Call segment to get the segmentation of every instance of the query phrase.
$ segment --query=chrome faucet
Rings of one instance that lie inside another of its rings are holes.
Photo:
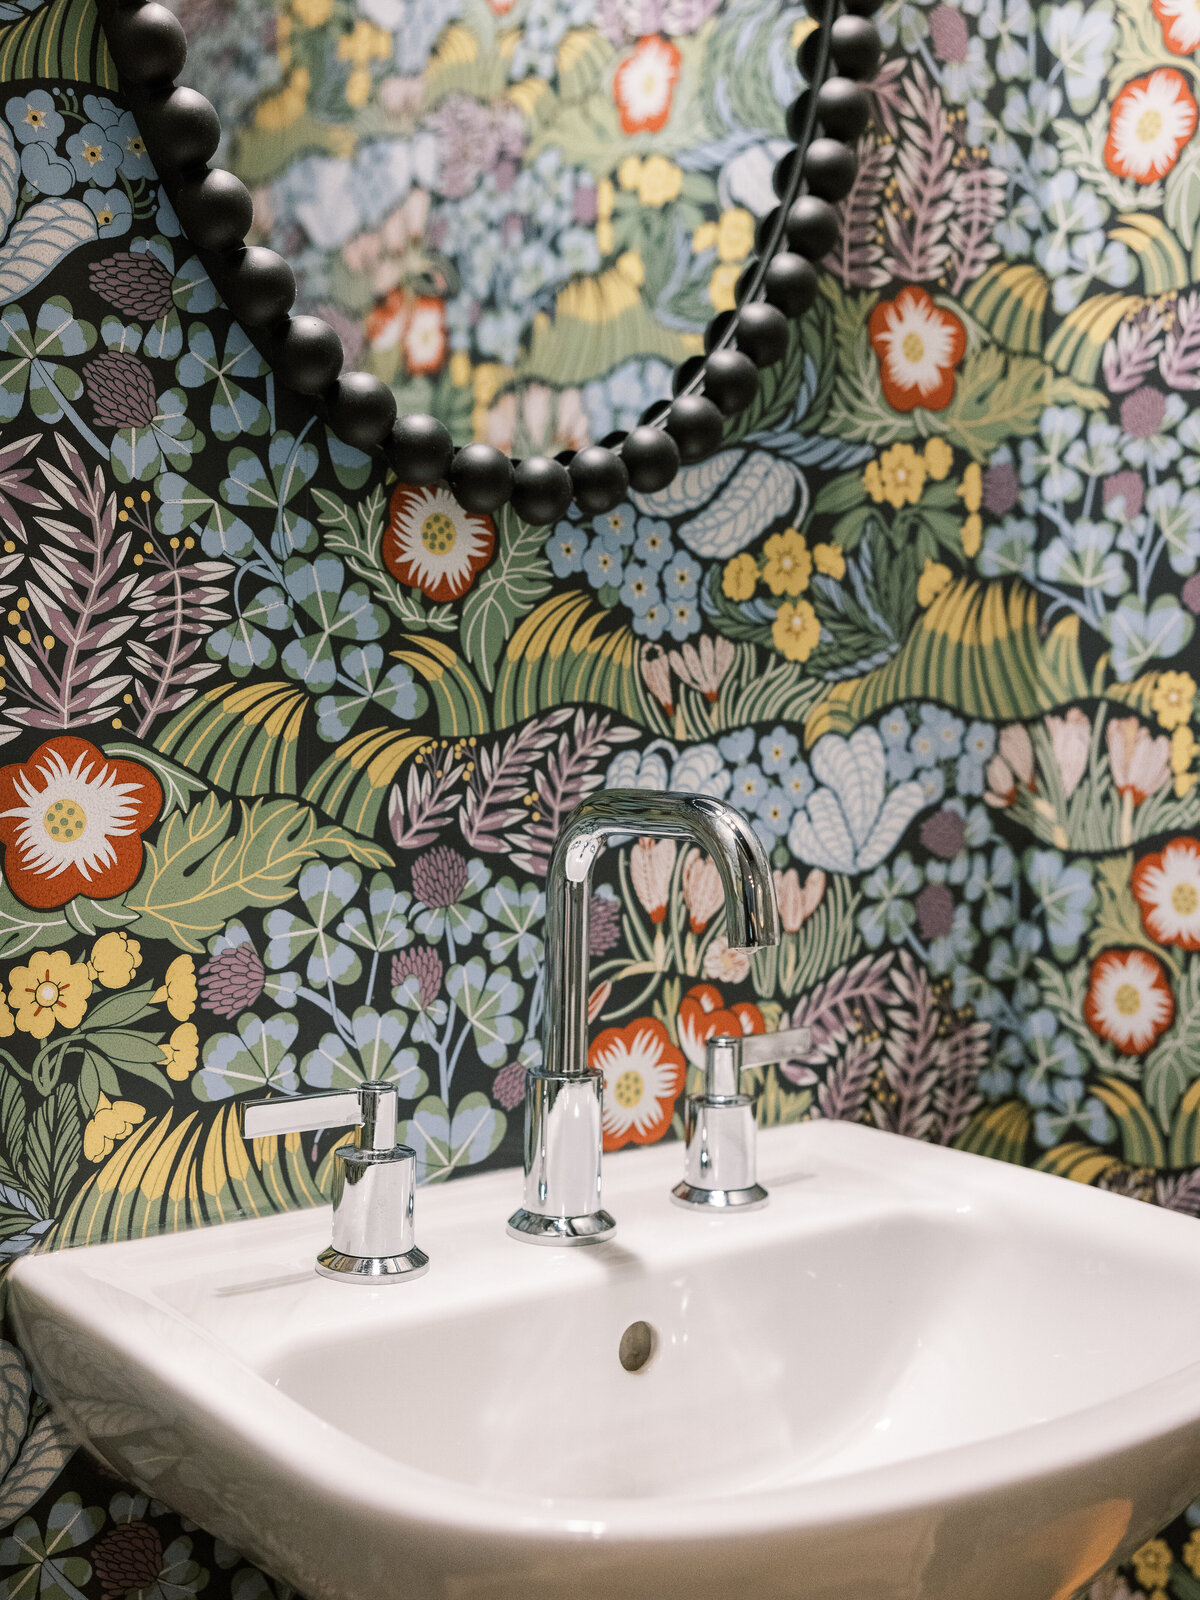
[[[546,989],[542,1066],[526,1075],[523,1206],[508,1219],[509,1234],[531,1243],[575,1246],[611,1238],[616,1222],[601,1204],[602,1106],[603,1074],[587,1065],[588,924],[592,867],[599,853],[616,835],[686,838],[704,849],[716,865],[724,893],[729,945],[752,950],[779,942],[779,919],[772,876],[765,850],[747,820],[736,809],[708,795],[616,789],[598,793],[583,801],[568,817],[554,848],[547,878]]]

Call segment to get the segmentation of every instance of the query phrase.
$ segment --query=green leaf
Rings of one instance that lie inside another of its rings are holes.
[[[0,1480],[2,1480],[16,1458],[27,1428],[32,1386],[28,1370],[21,1354],[14,1346],[4,1341],[0,1341]]]
[[[78,1030],[82,1033],[121,1027],[150,1013],[154,984],[148,983],[106,996],[90,1008]]]
[[[61,1082],[39,1105],[29,1126],[26,1143],[26,1177],[31,1195],[38,1201],[45,1215],[52,1216],[59,1210],[78,1168],[82,1147],[82,1129],[76,1093],[73,1086]]]
[[[458,1103],[451,1118],[445,1101],[430,1095],[420,1102],[412,1119],[401,1125],[400,1140],[415,1149],[420,1180],[428,1182],[442,1181],[454,1175],[455,1170],[482,1161],[500,1145],[506,1128],[506,1118],[481,1092],[473,1092]]]
[[[75,1451],[75,1445],[66,1424],[48,1412],[38,1419],[27,1435],[17,1459],[0,1483],[0,1526],[5,1526],[25,1514],[43,1496]],[[99,1512],[92,1512],[97,1532],[102,1521]],[[54,1591],[43,1583],[41,1594],[49,1598]]]
[[[319,825],[309,807],[288,799],[223,802],[212,794],[186,815],[172,814],[147,846],[146,867],[126,903],[137,916],[137,931],[149,937],[166,938],[183,950],[201,954],[205,941],[247,908],[277,906],[290,897],[297,877],[306,863],[319,857],[332,860],[351,859],[376,868],[391,864],[391,856],[379,847],[333,824]]]
[[[1200,968],[1193,964],[1180,986],[1176,1023],[1170,1032],[1162,1038],[1146,1059],[1143,1071],[1143,1088],[1145,1099],[1155,1113],[1163,1130],[1170,1133],[1173,1118],[1186,1086],[1200,1075]]]
[[[462,604],[462,639],[465,655],[487,690],[493,689],[495,665],[515,623],[536,605],[551,589],[551,572],[544,554],[545,530],[525,524],[506,506],[498,518],[499,553]]]

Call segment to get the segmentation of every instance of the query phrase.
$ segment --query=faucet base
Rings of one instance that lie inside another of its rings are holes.
[[[509,1235],[524,1242],[549,1246],[568,1247],[600,1243],[612,1237],[616,1228],[615,1220],[608,1212],[601,1210],[574,1216],[551,1216],[520,1208],[508,1219],[507,1230]]]
[[[413,1281],[427,1272],[430,1258],[415,1246],[405,1253],[391,1256],[357,1256],[344,1254],[331,1246],[318,1256],[315,1270],[319,1275],[343,1282],[350,1281],[373,1285]]]
[[[760,1209],[768,1203],[769,1195],[767,1190],[758,1183],[739,1189],[702,1188],[682,1180],[671,1190],[671,1200],[677,1205],[690,1208],[700,1207],[713,1211],[737,1211],[742,1212]]]

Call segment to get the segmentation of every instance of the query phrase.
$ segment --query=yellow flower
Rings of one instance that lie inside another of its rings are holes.
[[[615,270],[635,287],[640,287],[645,277],[645,271],[641,253],[637,250],[630,250],[622,253],[615,262]]]
[[[1197,684],[1188,672],[1166,672],[1159,674],[1151,699],[1152,706],[1161,726],[1167,729],[1174,729],[1189,721],[1192,713]]]
[[[159,1045],[162,1064],[173,1081],[184,1082],[196,1068],[198,1060],[198,1033],[194,1023],[186,1022],[175,1028],[167,1041]]]
[[[618,183],[623,190],[630,191],[636,190],[639,185],[642,164],[641,156],[631,154],[622,161],[618,169],[617,175]]]
[[[601,221],[609,220],[612,216],[615,199],[615,190],[611,178],[605,177],[597,184],[596,197],[596,208],[597,218]]]
[[[638,186],[639,199],[644,206],[658,208],[674,200],[680,192],[683,176],[681,169],[661,155],[655,154],[646,159],[641,170]]]
[[[779,609],[772,627],[772,637],[775,647],[788,659],[803,662],[810,656],[820,637],[820,625],[812,605],[803,599],[795,605],[785,601]]]
[[[906,504],[917,504],[924,486],[926,472],[925,459],[907,444],[898,444],[881,454],[879,468],[883,489],[883,498],[897,510]]]
[[[814,564],[818,573],[840,581],[845,576],[845,559],[843,551],[839,545],[831,543],[820,543],[813,547],[812,555]]]
[[[726,263],[742,263],[753,249],[755,225],[753,215],[743,208],[733,208],[722,213],[717,226],[716,246],[719,260]]]
[[[13,1036],[15,1029],[15,1020],[8,1006],[0,994],[0,1037],[6,1038]]]
[[[174,959],[169,965],[163,985],[154,993],[153,1000],[157,1003],[165,1003],[170,1014],[179,1022],[186,1021],[195,1009],[197,997],[197,987],[194,964],[191,956],[184,954]]]
[[[735,287],[741,270],[736,264],[720,264],[715,268],[709,283],[708,298],[716,311],[732,310],[736,307]]]
[[[957,494],[963,501],[968,512],[973,514],[979,512],[982,501],[982,471],[979,463],[973,462],[967,467]]]
[[[1194,1575],[1200,1577],[1200,1530],[1193,1530],[1182,1550],[1182,1559]]]
[[[294,124],[304,113],[311,81],[308,69],[300,65],[290,73],[287,85],[283,90],[259,103],[255,110],[254,118],[256,126],[266,131],[280,131]]]
[[[600,218],[596,226],[596,234],[597,248],[601,256],[606,256],[611,253],[615,241],[613,225],[610,219]]]
[[[487,408],[511,375],[511,369],[496,363],[481,363],[474,368],[472,381],[474,399],[477,405]]]
[[[697,226],[692,235],[692,247],[693,253],[698,255],[715,248],[717,243],[718,233],[717,225],[713,222],[707,221]]]
[[[470,358],[466,351],[457,350],[452,353],[449,364],[449,375],[452,386],[464,388],[470,385],[472,380],[472,372]]]
[[[83,1148],[85,1158],[94,1163],[102,1161],[120,1140],[125,1139],[146,1116],[145,1108],[137,1103],[121,1100],[114,1103],[101,1093],[94,1113],[84,1129]]]
[[[337,59],[350,62],[354,67],[363,67],[372,59],[385,60],[392,56],[392,37],[388,31],[365,19],[359,19],[350,32],[342,35],[337,42]]]
[[[736,556],[728,562],[723,572],[722,583],[723,592],[727,598],[737,601],[747,600],[753,595],[759,578],[759,569],[756,560],[748,554],[743,553]]]
[[[1186,772],[1191,765],[1197,753],[1197,740],[1188,726],[1180,726],[1173,731],[1171,745],[1171,768],[1176,773]]]
[[[872,461],[866,467],[862,476],[863,483],[871,499],[877,504],[881,504],[885,497],[885,488],[878,462]]]
[[[366,66],[355,66],[348,75],[345,88],[345,97],[347,105],[354,110],[362,109],[366,104],[370,94],[371,82],[370,69]]]
[[[1170,1546],[1163,1539],[1153,1539],[1133,1553],[1132,1562],[1138,1582],[1146,1588],[1160,1587],[1166,1584],[1170,1577],[1172,1562]]]
[[[921,607],[927,607],[942,593],[952,580],[952,572],[943,564],[935,562],[927,557],[918,583],[917,599]]]
[[[798,596],[808,587],[812,569],[812,560],[804,537],[793,527],[767,539],[764,551],[766,559],[762,576],[773,594]]]
[[[927,442],[924,451],[924,459],[928,476],[935,481],[942,481],[947,477],[953,464],[953,451],[943,438],[934,437]]]
[[[88,965],[89,975],[107,988],[120,989],[129,984],[141,961],[141,943],[131,938],[121,930],[104,933],[93,945]]]
[[[86,966],[72,963],[66,951],[58,950],[49,952],[38,950],[31,954],[28,965],[9,969],[9,1003],[16,1011],[15,1026],[38,1040],[47,1038],[55,1026],[74,1028],[82,1021],[92,986]]]
[[[972,513],[965,520],[961,529],[961,538],[964,553],[968,559],[973,559],[978,553],[981,545],[982,529],[982,518],[976,513]]]
[[[293,0],[293,9],[296,15],[307,28],[314,29],[323,25],[331,16],[333,7],[332,0]]]

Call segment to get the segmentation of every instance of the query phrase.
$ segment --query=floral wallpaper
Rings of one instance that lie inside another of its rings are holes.
[[[709,1035],[809,1023],[812,1052],[759,1082],[760,1119],[853,1118],[1200,1214],[1200,857],[1195,620],[1200,603],[1200,326],[1197,18],[1182,0],[887,2],[874,120],[817,303],[718,452],[659,494],[545,529],[462,512],[444,490],[409,488],[333,438],[272,377],[187,246],[116,85],[87,0],[0,0],[0,1248],[5,1256],[316,1204],[328,1187],[331,1134],[244,1145],[235,1131],[239,1097],[393,1079],[426,1183],[518,1160],[524,1073],[539,1058],[545,867],[562,818],[605,784],[713,792],[745,809],[773,855],[785,937],[752,961],[727,946],[712,863],[670,841],[635,840],[606,859],[592,902],[591,1060],[605,1072],[605,1148],[674,1138]],[[297,264],[304,304],[337,322],[352,357],[394,383],[403,403],[517,451],[570,447],[632,422],[732,295],[782,142],[804,12],[735,0],[186,0],[191,79],[222,108],[229,161],[255,189],[258,232]],[[0,1600],[283,1594],[234,1553],[73,1453],[14,1345],[0,1344]],[[1192,1511],[1091,1591],[1091,1600],[1199,1600],[1200,1511]]]

